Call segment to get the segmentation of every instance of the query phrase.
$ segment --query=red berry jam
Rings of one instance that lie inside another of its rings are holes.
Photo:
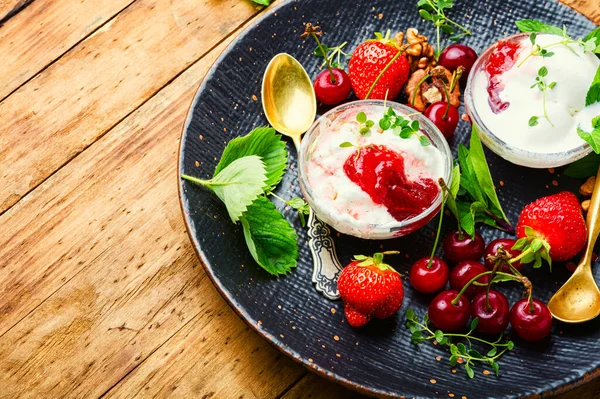
[[[499,41],[496,46],[491,52],[484,69],[488,77],[489,84],[487,89],[489,96],[488,102],[493,112],[497,114],[507,109],[510,104],[509,102],[503,102],[500,97],[500,94],[504,88],[500,80],[500,76],[505,72],[513,67],[518,57],[518,51],[520,48],[520,43],[513,41]]]
[[[409,180],[405,173],[404,159],[401,154],[382,146],[372,145],[358,150],[347,159],[344,165],[344,171],[349,178],[371,197],[375,203],[385,206],[392,217],[399,221],[403,221],[418,215],[428,208],[433,203],[439,192],[439,188],[434,180],[427,178],[416,180]]]

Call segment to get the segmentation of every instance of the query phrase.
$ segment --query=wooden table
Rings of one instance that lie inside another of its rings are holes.
[[[213,61],[238,33],[265,11],[245,0],[0,0],[0,235],[0,397],[106,397],[161,396],[209,398],[317,398],[360,397],[313,374],[278,352],[245,325],[221,298],[205,274],[189,242],[178,203],[176,161],[183,122],[196,89]],[[568,0],[573,6],[600,24],[600,0]],[[600,382],[595,381],[568,395],[573,398],[600,397]]]

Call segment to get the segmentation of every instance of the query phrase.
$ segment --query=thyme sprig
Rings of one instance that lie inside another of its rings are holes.
[[[435,52],[435,56],[437,60],[442,51],[441,44],[441,32],[451,35],[448,40],[457,41],[464,36],[469,36],[472,34],[470,30],[447,17],[444,11],[451,9],[454,4],[454,0],[419,0],[417,3],[417,8],[421,17],[426,20],[431,21],[434,25],[436,29],[437,47]],[[455,28],[457,28],[459,32],[457,33]]]
[[[421,322],[413,310],[409,308],[406,313],[406,325],[411,333],[411,342],[417,345],[427,341],[435,341],[438,345],[448,346],[450,354],[449,361],[451,366],[462,364],[468,377],[473,378],[475,374],[473,369],[476,363],[481,363],[489,366],[498,376],[500,366],[497,360],[506,352],[514,348],[514,343],[510,340],[503,340],[503,334],[495,341],[490,341],[474,336],[473,333],[480,319],[476,318],[470,323],[470,329],[466,334],[456,333],[445,333],[440,330],[434,330],[430,328],[429,318],[426,313]],[[473,347],[473,340],[488,347],[488,349],[485,355]],[[463,342],[454,342],[459,340]]]
[[[554,128],[554,125],[548,116],[546,104],[547,102],[547,90],[551,90],[556,86],[557,82],[553,80],[550,84],[546,82],[546,78],[548,74],[548,70],[546,66],[542,66],[538,71],[536,78],[536,82],[531,86],[532,89],[537,87],[542,93],[543,118],[545,118]],[[539,116],[534,115],[530,118],[528,122],[529,126],[534,126],[538,125]]]

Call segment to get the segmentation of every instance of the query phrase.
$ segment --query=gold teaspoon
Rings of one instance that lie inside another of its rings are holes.
[[[600,169],[599,169],[586,220],[588,231],[587,243],[584,254],[576,270],[566,283],[555,293],[548,303],[548,307],[553,317],[567,323],[579,323],[591,320],[600,315],[600,292],[592,274],[592,258],[594,246],[600,230]]]

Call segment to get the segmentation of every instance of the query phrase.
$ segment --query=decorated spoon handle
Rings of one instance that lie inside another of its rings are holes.
[[[308,242],[313,258],[313,269],[312,280],[318,292],[322,293],[327,298],[333,300],[339,299],[339,293],[337,287],[337,279],[343,267],[337,257],[334,243],[330,235],[330,230],[328,226],[317,218],[311,208],[308,223],[309,228],[308,233],[309,238]]]

